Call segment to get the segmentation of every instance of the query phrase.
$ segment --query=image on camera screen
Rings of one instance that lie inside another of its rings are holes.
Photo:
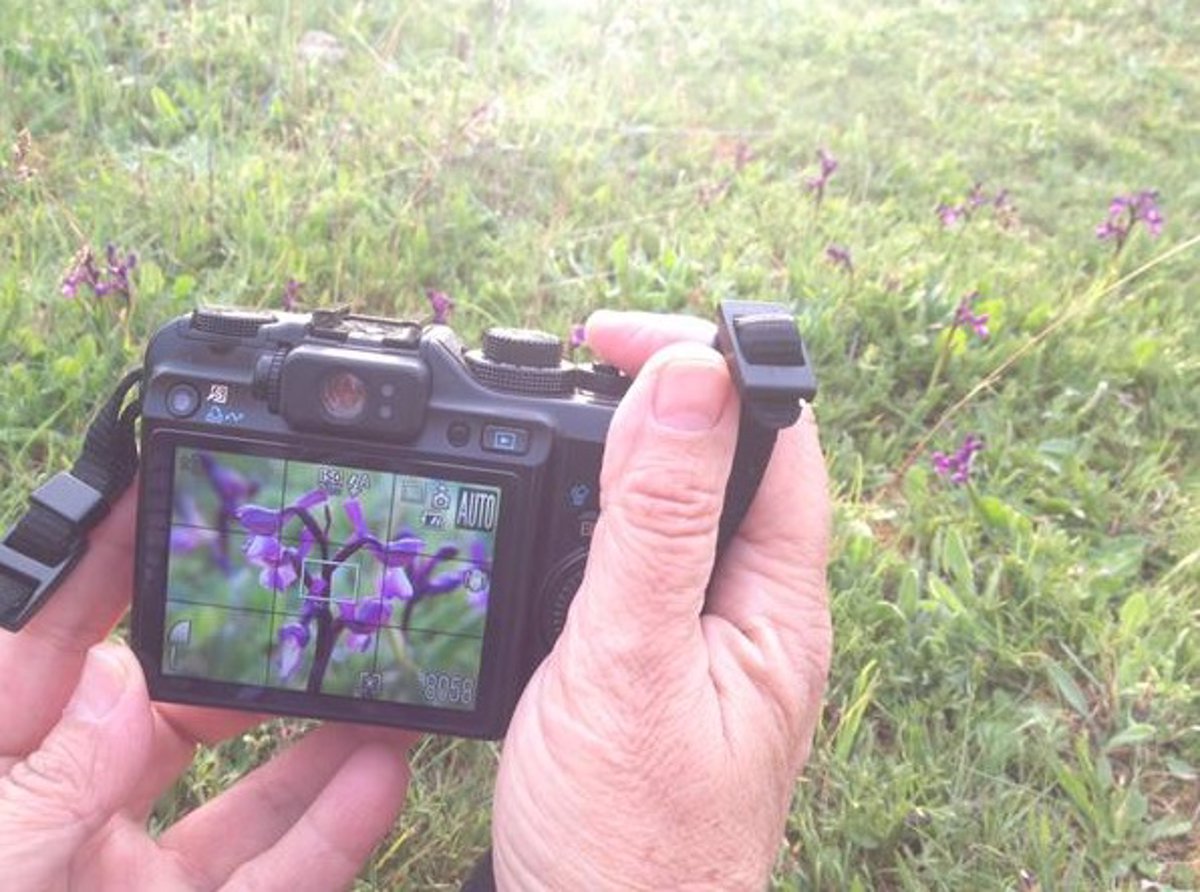
[[[464,710],[475,706],[501,495],[499,487],[366,469],[180,447],[176,449],[162,665],[164,674],[328,695]]]

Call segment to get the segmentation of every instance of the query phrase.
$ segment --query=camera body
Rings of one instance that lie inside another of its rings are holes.
[[[599,471],[609,422],[631,380],[610,366],[566,362],[558,338],[539,331],[491,329],[480,349],[466,349],[449,327],[324,312],[309,314],[202,309],[163,326],[147,348],[141,394],[141,477],[132,640],[155,699],[349,721],[387,724],[470,737],[501,737],[529,676],[552,646],[582,576],[599,506]],[[771,362],[747,363],[730,355],[744,400]],[[816,387],[803,357],[786,372],[793,379],[784,401],[796,402],[795,374],[806,376],[800,395],[810,398]],[[736,475],[730,489],[753,489]]]

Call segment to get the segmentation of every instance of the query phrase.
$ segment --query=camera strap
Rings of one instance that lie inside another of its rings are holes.
[[[86,549],[87,534],[101,521],[114,501],[130,486],[139,466],[135,425],[140,412],[140,399],[127,399],[143,377],[140,369],[127,373],[87,429],[81,454],[70,471],[61,471],[31,494],[29,507],[0,543],[0,628],[16,631],[23,627],[73,568]]]
[[[779,431],[792,425],[799,419],[803,404],[816,396],[817,384],[793,315],[782,304],[724,299],[719,305],[717,317],[718,330],[714,346],[726,359],[741,401],[739,438],[725,494],[724,509],[719,526],[717,552],[719,557],[732,539],[750,507],[770,460]]]

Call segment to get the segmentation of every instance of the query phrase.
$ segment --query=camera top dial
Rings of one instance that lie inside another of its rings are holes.
[[[537,396],[567,396],[574,391],[573,367],[562,360],[562,342],[556,335],[537,330],[506,328],[491,328],[485,333],[483,349],[466,351],[464,358],[474,377],[487,387],[514,393]]]

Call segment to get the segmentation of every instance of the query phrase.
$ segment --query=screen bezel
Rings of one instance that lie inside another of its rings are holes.
[[[520,608],[529,581],[524,578],[529,561],[522,535],[530,512],[525,499],[530,486],[510,467],[479,467],[446,462],[412,450],[375,451],[357,444],[286,443],[270,440],[232,438],[167,429],[148,431],[144,445],[138,533],[138,569],[132,623],[133,643],[146,674],[151,696],[161,700],[296,716],[391,725],[471,737],[499,737],[519,668],[519,643],[524,637],[528,610]],[[362,468],[376,472],[422,476],[498,487],[501,498],[474,708],[466,710],[308,692],[164,673],[163,664],[171,520],[174,495],[175,455],[179,448],[201,449],[251,456]]]

